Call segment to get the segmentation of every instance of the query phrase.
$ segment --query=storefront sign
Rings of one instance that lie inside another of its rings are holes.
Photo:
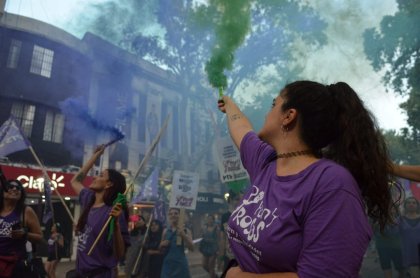
[[[7,179],[15,179],[21,181],[25,189],[28,194],[38,194],[43,191],[43,183],[44,179],[43,174],[41,169],[36,169],[19,167],[2,165],[3,171]],[[67,173],[51,171],[47,171],[48,174],[52,182],[53,188],[58,190],[61,195],[66,196],[72,197],[77,195],[72,188],[70,182],[73,177],[75,173]],[[91,177],[85,177],[83,184],[86,186],[90,184],[94,179]]]

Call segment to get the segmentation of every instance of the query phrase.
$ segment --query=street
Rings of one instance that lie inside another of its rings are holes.
[[[363,264],[360,273],[362,278],[382,278],[383,274],[378,263],[376,251],[372,250],[368,250],[365,256]],[[187,255],[190,267],[190,271],[192,278],[208,278],[209,276],[204,270],[201,266],[201,254],[197,251],[187,253]],[[69,261],[68,259],[64,259],[59,264],[57,268],[57,278],[65,278],[65,273],[70,270],[74,268],[74,261]]]

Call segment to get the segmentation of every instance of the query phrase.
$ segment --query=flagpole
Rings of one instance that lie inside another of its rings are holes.
[[[136,275],[138,272],[136,270],[140,261],[141,261],[143,249],[144,249],[144,245],[148,236],[151,224],[153,218],[154,206],[151,212],[147,227],[146,228],[145,236],[144,236],[139,254],[138,255],[131,273],[132,275]]]
[[[133,186],[136,179],[146,164],[151,155],[156,147],[163,133],[166,129],[169,121],[170,116],[169,114],[166,118],[164,123],[159,132],[156,136],[141,162],[134,176],[133,177],[131,184],[127,187],[124,193],[125,196]],[[88,252],[87,254],[90,255],[102,236],[106,229],[112,218],[112,216],[109,216],[106,222],[102,228]]]
[[[29,146],[29,148],[34,157],[37,162],[41,167],[41,169],[45,177],[46,178],[47,178],[51,185],[53,185],[52,181],[49,176],[44,166],[36,154],[32,146]],[[64,200],[58,190],[58,187],[54,190],[62,203],[68,214],[73,223],[75,223],[73,216],[70,211]]]

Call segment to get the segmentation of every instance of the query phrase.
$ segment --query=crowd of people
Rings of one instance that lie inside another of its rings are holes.
[[[395,216],[395,222],[389,225],[381,232],[378,228],[374,226],[374,242],[379,260],[380,266],[384,273],[384,278],[389,278],[393,277],[393,268],[397,273],[399,278],[407,277],[407,273],[411,277],[420,277],[419,267],[420,267],[419,259],[420,253],[420,204],[418,200],[412,196],[405,199],[405,200],[400,211],[396,211]]]
[[[420,166],[394,165],[388,155],[386,143],[372,116],[356,93],[348,84],[341,82],[329,86],[310,81],[298,81],[286,85],[274,99],[261,130],[255,133],[250,122],[231,98],[224,96],[218,102],[219,110],[226,114],[229,133],[240,152],[242,163],[249,173],[251,185],[242,193],[231,191],[228,198],[229,208],[217,223],[214,215],[208,215],[200,233],[201,239],[198,248],[202,255],[202,266],[212,278],[216,277],[216,265],[224,270],[223,277],[231,278],[264,277],[358,277],[367,248],[373,237],[385,277],[392,277],[391,261],[401,278],[408,272],[411,278],[419,278],[420,236],[420,201],[413,197],[401,200],[392,194],[391,185],[395,185],[394,176],[420,181]],[[105,150],[105,144],[96,148],[91,157],[70,182],[78,196],[82,211],[74,230],[78,238],[75,269],[67,273],[67,277],[117,277],[119,265],[124,265],[126,277],[139,277],[186,278],[191,277],[185,249],[194,250],[192,232],[182,219],[183,213],[179,208],[168,208],[168,223],[163,223],[146,213],[130,218],[125,195],[127,188],[125,177],[114,169],[104,169],[87,188],[81,183]],[[34,210],[25,204],[25,191],[20,181],[7,179],[0,175],[0,277],[25,277],[23,273],[28,260],[27,243],[36,244],[43,240],[40,223]],[[59,250],[64,244],[59,223],[53,223],[48,241],[48,257],[45,267],[48,277],[54,277],[60,258]]]

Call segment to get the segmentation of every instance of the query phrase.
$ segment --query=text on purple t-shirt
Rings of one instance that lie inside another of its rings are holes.
[[[320,159],[299,173],[287,176],[276,176],[276,157],[274,149],[266,143],[260,140],[254,132],[248,132],[240,145],[241,160],[250,175],[251,185],[242,200],[229,219],[228,234],[231,247],[243,271],[255,273],[286,272],[295,272],[301,277],[357,277],[365,251],[372,235],[372,231],[367,218],[358,185],[350,173],[343,167],[328,159]]]

